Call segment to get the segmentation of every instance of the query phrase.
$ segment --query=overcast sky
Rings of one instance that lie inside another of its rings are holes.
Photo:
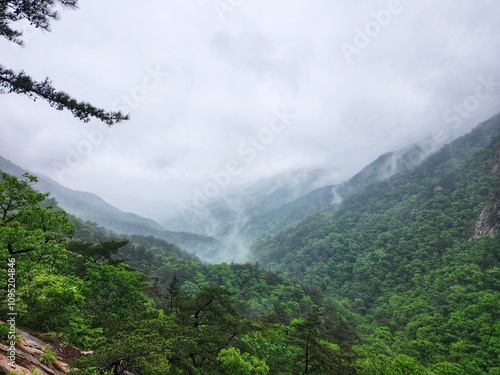
[[[57,112],[40,100],[36,102],[14,94],[0,96],[0,154],[24,168],[46,174],[67,187],[96,193],[121,209],[147,215],[152,202],[191,200],[195,190],[206,189],[214,174],[232,173],[228,186],[220,187],[220,194],[241,183],[296,168],[324,167],[336,171],[336,179],[346,179],[381,154],[429,138],[436,144],[445,142],[500,111],[500,8],[494,0],[465,1],[263,0],[152,0],[145,2],[122,0],[81,0],[79,11],[63,11],[60,21],[53,23],[51,34],[24,27],[26,47],[21,49],[1,39],[0,44],[0,63],[10,68],[23,69],[39,80],[49,76],[55,87],[103,108],[130,111],[131,120],[110,129],[96,121],[84,125],[67,112]]]

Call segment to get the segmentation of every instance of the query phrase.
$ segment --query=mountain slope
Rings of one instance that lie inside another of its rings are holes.
[[[353,194],[337,205],[328,204],[324,209],[293,227],[276,235],[275,238],[283,238],[296,231],[306,231],[305,227],[313,225],[319,230],[307,237],[311,241],[321,240],[324,235],[339,231],[336,227],[330,228],[336,224],[343,225],[347,216],[353,215],[356,216],[347,221],[354,223],[356,219],[362,219],[367,212],[375,211],[382,214],[388,209],[394,208],[390,205],[403,204],[407,200],[412,202],[417,199],[430,198],[435,192],[439,192],[449,185],[455,188],[458,180],[466,171],[464,167],[471,168],[472,159],[482,152],[492,154],[484,157],[495,161],[498,157],[497,150],[485,149],[500,132],[500,116],[496,116],[467,135],[455,141],[427,159],[423,164],[413,170],[406,170],[384,181],[367,181],[366,186],[360,185]],[[491,162],[493,166],[482,166],[483,180],[488,178],[489,168],[495,172],[500,169],[497,162]],[[317,191],[324,194],[324,203],[334,196],[327,192],[326,187]],[[482,193],[489,192],[496,187],[492,185],[481,189]],[[421,209],[413,206],[409,214],[413,215]],[[352,181],[357,179],[358,174],[346,184],[355,186]],[[476,221],[477,216],[470,216],[471,223]],[[263,246],[256,247],[258,253],[262,253]],[[296,249],[301,243],[297,243],[288,250]],[[477,169],[475,173],[481,173]]]
[[[269,269],[277,270],[339,298],[349,300],[352,309],[370,319],[379,328],[371,338],[391,352],[399,352],[417,359],[439,374],[491,374],[490,369],[500,369],[500,326],[493,324],[500,319],[500,290],[498,282],[500,274],[500,237],[498,233],[500,198],[500,116],[495,116],[465,136],[444,147],[413,170],[404,171],[386,180],[373,182],[345,199],[339,206],[327,209],[276,235],[262,241],[254,248],[253,259]]]
[[[418,165],[428,156],[427,152],[417,145],[413,145],[404,149],[384,154],[371,163],[347,181],[336,185],[329,185],[318,188],[299,198],[275,208],[251,217],[244,226],[241,234],[251,243],[269,235],[275,234],[287,228],[297,224],[309,216],[333,209],[339,205],[344,199],[374,182],[384,180],[397,173],[414,169]]]
[[[249,219],[266,211],[275,209],[302,196],[319,187],[326,185],[334,179],[334,172],[323,169],[298,170],[267,178],[262,178],[253,183],[249,183],[232,190],[229,194],[206,201],[202,206],[186,210],[181,216],[162,223],[163,226],[171,230],[185,230],[215,237],[221,239],[230,237],[235,233],[239,234],[241,229]]]
[[[179,230],[197,233],[213,237],[222,242],[232,252],[227,254],[226,260],[244,262],[248,253],[249,242],[246,236],[245,226],[249,221],[265,212],[275,209],[300,197],[315,189],[332,181],[336,172],[323,169],[298,170],[267,178],[262,178],[255,182],[241,186],[233,190],[227,195],[208,200],[198,207],[190,206],[179,216],[161,224],[169,230]]]
[[[428,155],[416,145],[402,150],[384,154],[345,183],[334,185],[330,183],[336,179],[334,170],[320,169],[297,170],[269,178],[263,178],[233,190],[230,194],[207,201],[203,206],[187,210],[178,217],[165,222],[163,226],[171,230],[185,230],[215,237],[229,248],[236,249],[236,261],[245,261],[250,246],[255,241],[296,224],[310,215],[320,212],[337,203],[350,194],[371,182],[384,179],[400,171],[410,169],[417,165]]]
[[[62,186],[48,177],[34,173],[39,178],[35,186],[39,191],[50,192],[51,196],[57,200],[59,206],[71,214],[84,220],[93,222],[119,234],[154,236],[176,245],[195,254],[206,261],[220,261],[219,255],[224,252],[224,246],[213,238],[192,233],[167,231],[155,221],[130,213],[124,212],[106,202],[98,196],[92,193],[77,191]],[[0,156],[0,170],[19,177],[27,171],[19,167]]]

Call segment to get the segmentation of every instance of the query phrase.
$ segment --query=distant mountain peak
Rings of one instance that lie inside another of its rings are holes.
[[[222,261],[218,254],[219,251],[224,251],[224,246],[214,239],[209,237],[183,231],[175,232],[168,231],[152,219],[142,217],[133,213],[125,212],[110,204],[94,193],[79,191],[68,188],[41,174],[29,172],[38,177],[38,181],[35,185],[36,189],[42,192],[50,192],[51,198],[55,198],[59,206],[69,213],[85,221],[89,221],[119,234],[131,234],[153,236],[174,244],[185,250],[192,252],[205,261],[216,262]],[[0,156],[0,169],[15,176],[19,177],[28,171]]]

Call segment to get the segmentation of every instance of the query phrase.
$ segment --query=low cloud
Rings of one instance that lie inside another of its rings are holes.
[[[285,107],[295,114],[294,121],[275,137],[231,182],[229,189],[245,182],[299,167],[324,167],[334,170],[339,178],[347,178],[382,153],[404,147],[432,135],[436,129],[441,129],[449,140],[497,112],[500,90],[493,90],[488,98],[479,100],[473,111],[460,116],[460,125],[452,129],[446,119],[447,112],[474,94],[480,77],[500,81],[498,54],[500,44],[499,7],[492,1],[469,3],[423,1],[418,3],[401,0],[397,8],[393,0],[352,2],[322,0],[313,3],[300,0],[270,2],[262,0],[243,1],[220,17],[210,1],[150,1],[147,7],[136,2],[112,0],[104,2],[86,1],[77,12],[64,11],[61,20],[53,25],[53,33],[27,33],[26,49],[15,48],[1,40],[2,65],[25,70],[39,79],[51,77],[56,87],[102,107],[126,107],[133,117],[129,122],[118,125],[93,143],[88,134],[100,129],[100,123],[81,124],[66,113],[53,111],[45,103],[11,95],[0,96],[0,153],[23,167],[41,172],[70,187],[94,192],[121,208],[147,215],[153,212],[151,201],[172,202],[169,207],[191,198],[194,189],[203,189],[211,180],[210,173],[221,171],[238,155],[238,146],[266,127],[275,109]],[[354,45],[358,29],[364,32],[371,27],[369,42],[347,60],[342,48],[347,43]],[[68,156],[74,150],[81,160],[68,166]],[[391,20],[376,19],[392,9]],[[69,167],[62,176],[54,165]]]

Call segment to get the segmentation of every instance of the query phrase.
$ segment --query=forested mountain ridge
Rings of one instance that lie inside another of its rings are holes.
[[[0,304],[0,315],[5,316],[14,309],[16,318],[0,324],[0,356],[7,352],[13,361],[23,358],[22,369],[29,368],[33,374],[51,368],[66,370],[64,364],[69,358],[73,374],[92,375],[107,373],[122,375],[133,373],[146,375],[167,374],[295,374],[304,371],[310,374],[336,373],[349,375],[356,372],[358,356],[352,348],[357,336],[348,313],[339,301],[325,297],[317,290],[305,287],[282,276],[250,264],[206,265],[173,245],[152,237],[129,236],[125,239],[93,224],[74,218],[72,223],[47,195],[32,190],[36,177],[26,174],[20,179],[3,172],[0,181],[0,258],[9,268],[0,268],[0,297],[15,299],[15,305]],[[27,327],[48,339],[49,346],[39,348],[26,360],[25,336],[16,327]],[[17,368],[12,362],[2,362],[0,369],[5,373],[9,371],[3,364]],[[14,275],[16,286],[7,288],[7,280]],[[93,351],[84,355],[70,345]],[[69,348],[69,354],[62,359],[60,351]]]
[[[500,172],[498,157],[500,153],[500,116],[497,115],[434,154],[413,170],[404,171],[383,181],[374,182],[348,197],[342,202],[306,219],[297,225],[262,241],[254,247],[253,259],[268,269],[281,271],[340,299],[347,299],[352,309],[369,319],[379,328],[372,340],[379,340],[387,352],[399,352],[416,359],[438,374],[496,374],[500,369],[500,326],[494,322],[499,321],[500,291],[498,281],[500,274],[500,236],[496,236],[499,222]]]
[[[222,242],[229,248],[239,248],[240,257],[226,259],[226,261],[236,260],[244,261],[248,245],[246,225],[259,215],[274,210],[280,210],[282,206],[303,196],[315,189],[329,184],[336,179],[336,171],[318,168],[303,168],[269,177],[261,178],[256,181],[225,191],[223,195],[209,199],[200,195],[195,195],[196,205],[189,201],[185,210],[178,216],[161,223],[164,227],[170,230],[177,230],[193,232],[214,237]]]
[[[204,200],[198,195],[199,203],[204,203],[197,207],[189,207],[181,215],[162,223],[169,230],[182,230],[212,236],[225,244],[227,248],[235,249],[240,255],[225,259],[225,261],[246,261],[249,249],[253,243],[268,235],[276,233],[298,223],[310,215],[324,210],[372,182],[385,179],[398,172],[415,168],[430,152],[418,143],[402,149],[382,155],[347,181],[331,185],[339,179],[337,170],[325,168],[301,169],[271,177],[261,179],[234,189],[222,196]]]
[[[51,197],[56,199],[59,206],[71,214],[84,220],[93,222],[119,234],[153,236],[175,244],[187,250],[208,261],[221,261],[220,256],[225,250],[223,245],[215,239],[205,236],[192,233],[167,231],[160,225],[153,220],[131,213],[124,212],[108,203],[98,196],[92,193],[73,190],[63,186],[46,176],[40,175],[35,186],[38,190],[51,193]],[[0,170],[19,177],[28,172],[0,156]]]
[[[334,206],[339,205],[344,199],[374,182],[384,180],[397,173],[404,171],[411,170],[421,163],[429,154],[418,143],[400,150],[386,153],[382,155],[348,180],[340,184],[324,186],[313,190],[307,194],[278,207],[258,214],[250,218],[245,224],[241,233],[248,243],[252,243],[270,235],[274,234],[299,223],[307,217],[330,209]]]
[[[481,169],[476,169],[475,173],[481,173],[482,181],[488,178],[489,186],[482,186],[481,190],[484,204],[488,203],[488,194],[495,195],[495,181],[490,181],[500,168],[497,160],[499,151],[495,150],[495,138],[500,132],[500,116],[497,116],[482,124],[469,134],[455,141],[427,159],[423,164],[413,169],[399,173],[386,180],[370,181],[350,197],[336,204],[329,204],[328,199],[323,200],[323,207],[301,223],[286,231],[277,234],[274,238],[287,238],[289,234],[297,230],[301,231],[312,223],[323,224],[317,228],[325,231],[312,232],[305,238],[308,242],[322,238],[331,231],[339,231],[334,224],[343,222],[343,217],[352,214],[360,216],[370,210],[377,211],[392,208],[391,204],[403,202],[410,197],[417,203],[417,193],[420,201],[430,198],[434,193],[442,191],[446,188],[455,188],[456,180],[467,171],[476,167],[481,163]],[[265,243],[255,247],[256,255],[262,263],[266,259],[258,255],[265,252]],[[422,207],[417,206],[411,206],[410,215],[416,215]],[[398,195],[399,191],[395,191],[400,187],[404,188],[405,195]],[[291,247],[292,250],[304,242],[302,242]],[[473,218],[475,223],[478,219],[479,214]],[[352,228],[359,230],[359,225]],[[269,243],[278,242],[271,239]],[[486,160],[477,161],[481,157]],[[349,181],[346,185],[354,185]]]
[[[62,213],[44,195],[29,190],[35,179],[25,176],[23,183],[6,174],[0,184],[1,202],[10,202],[13,190],[45,201],[38,205],[31,199],[14,198],[21,211],[9,211],[0,225],[0,256],[5,260],[15,255],[18,323],[38,332],[52,332],[56,347],[66,343],[95,352],[70,363],[80,369],[74,373],[93,375],[109,371],[122,375],[130,371],[142,374],[268,374],[453,375],[498,375],[500,368],[500,284],[500,239],[498,235],[500,184],[500,120],[499,115],[429,157],[422,163],[380,181],[377,173],[364,175],[342,201],[316,206],[321,210],[294,227],[260,241],[253,254],[257,263],[208,265],[175,246],[153,237],[117,235],[86,221],[72,218],[73,223],[66,222]],[[0,341],[5,342],[10,326],[0,323]],[[55,365],[54,353],[49,350],[39,357]],[[49,229],[39,218],[54,218]],[[0,269],[5,284],[7,270]],[[5,314],[7,306],[0,306],[0,313]],[[26,248],[34,240],[39,245]]]

